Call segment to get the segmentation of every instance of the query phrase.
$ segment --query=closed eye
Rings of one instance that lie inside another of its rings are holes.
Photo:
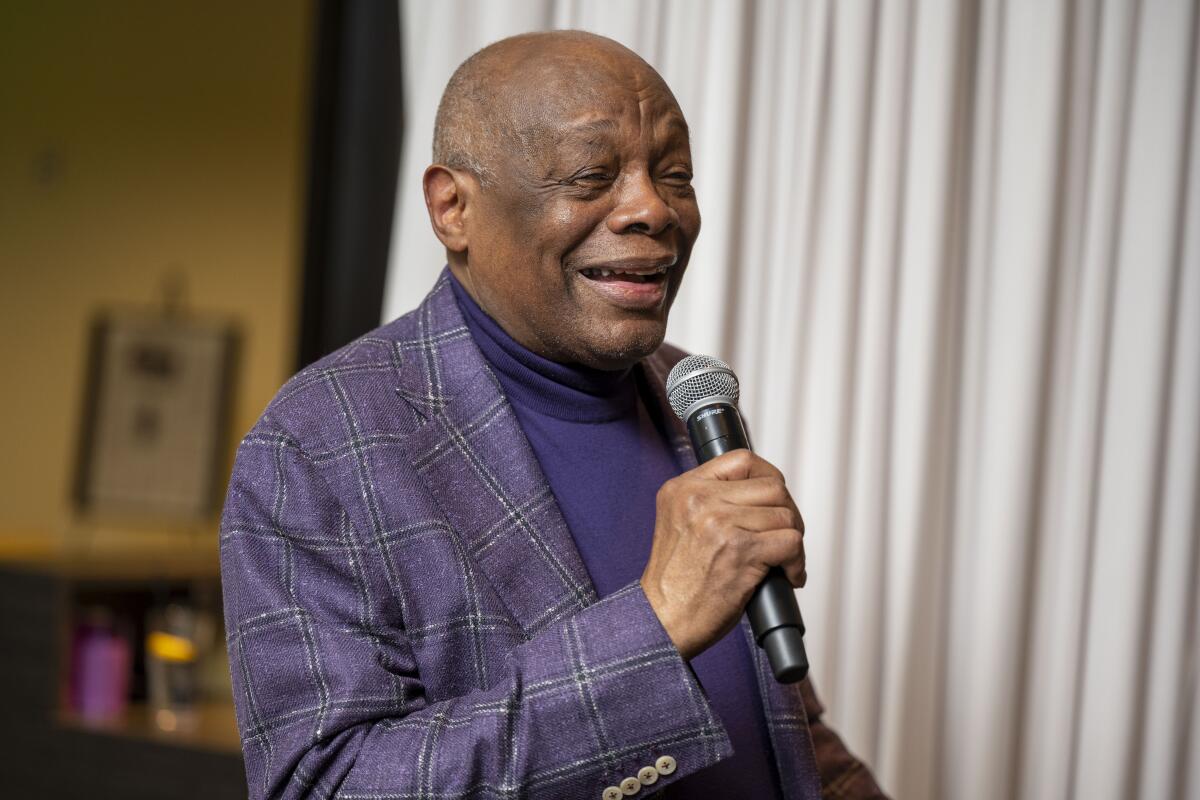
[[[607,173],[598,171],[581,174],[576,176],[571,180],[586,182],[609,182],[612,180],[612,176]]]
[[[659,178],[662,182],[673,187],[677,187],[681,189],[690,188],[693,176],[689,171],[680,169],[668,173]]]

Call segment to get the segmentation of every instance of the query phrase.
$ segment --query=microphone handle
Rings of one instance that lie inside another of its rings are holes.
[[[793,588],[781,568],[773,567],[754,592],[747,606],[747,613],[757,645],[765,650],[777,681],[785,684],[801,681],[807,674],[809,666],[803,640],[805,629]],[[719,402],[695,411],[688,419],[687,427],[698,461],[704,463],[728,451],[751,447],[740,414],[735,406]]]

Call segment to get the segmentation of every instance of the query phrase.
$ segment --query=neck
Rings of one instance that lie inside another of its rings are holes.
[[[605,421],[629,412],[636,401],[636,388],[631,367],[617,370],[602,370],[575,364],[560,364],[536,353],[519,343],[482,309],[452,271],[451,285],[467,326],[480,349],[499,379],[511,402],[556,418],[583,421]]]

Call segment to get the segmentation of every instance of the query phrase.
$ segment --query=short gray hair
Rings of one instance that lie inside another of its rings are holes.
[[[496,79],[494,75],[489,79],[490,46],[473,54],[456,69],[446,86],[440,101],[435,119],[432,156],[435,163],[472,173],[485,186],[496,177],[490,161],[500,143],[512,133],[497,118],[494,110],[497,94],[489,84]]]

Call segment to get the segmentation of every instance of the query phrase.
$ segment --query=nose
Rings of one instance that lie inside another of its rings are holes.
[[[640,233],[655,236],[671,228],[679,226],[679,217],[675,210],[663,200],[649,174],[643,171],[627,179],[620,193],[617,205],[608,217],[608,227],[615,234]]]

